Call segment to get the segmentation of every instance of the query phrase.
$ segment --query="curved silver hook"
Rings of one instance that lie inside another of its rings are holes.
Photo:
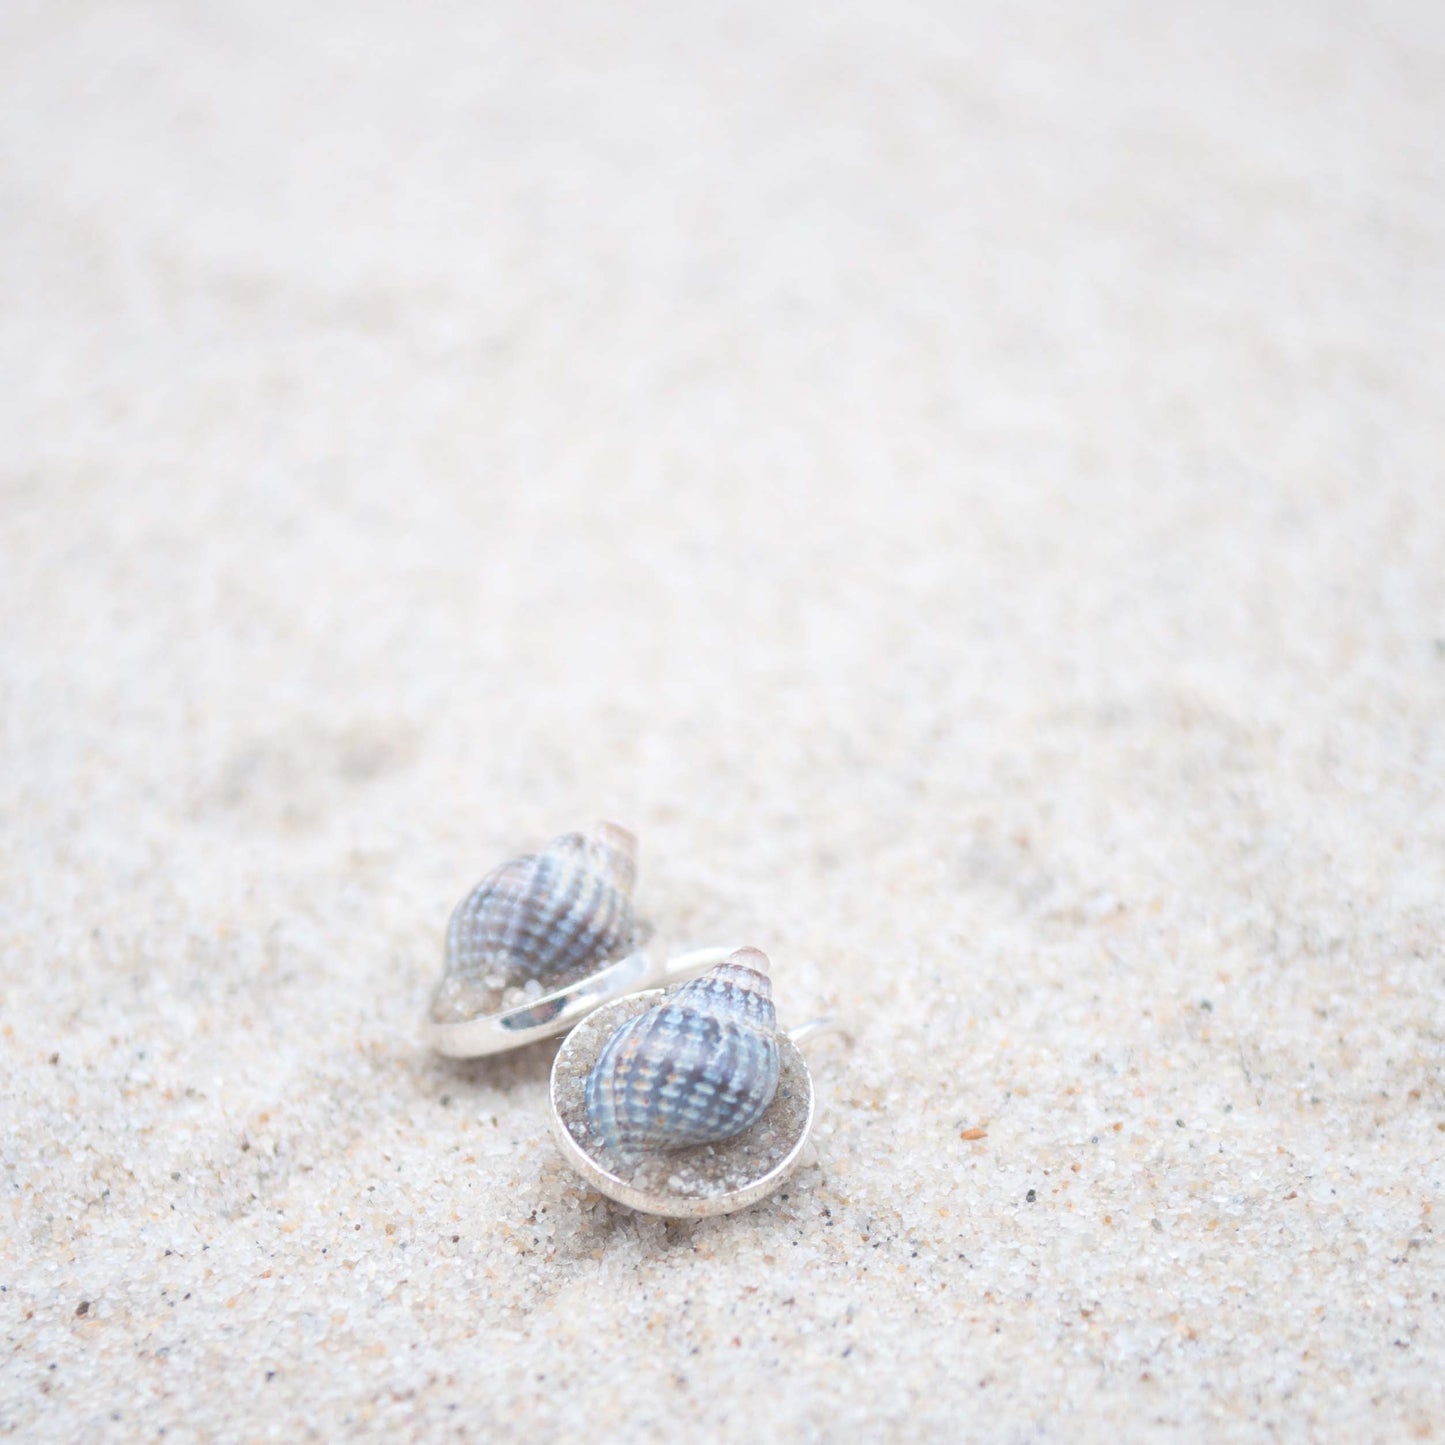
[[[793,1043],[800,1045],[807,1040],[823,1035],[832,1034],[838,1035],[850,1046],[853,1042],[853,1035],[841,1026],[834,1015],[826,1014],[806,1021],[786,1031]]]
[[[443,1056],[455,1058],[479,1057],[507,1051],[564,1032],[603,1004],[639,991],[669,986],[701,974],[730,956],[734,948],[702,948],[661,962],[641,949],[616,960],[595,972],[538,998],[501,1011],[458,1022],[430,1022],[428,1030],[432,1047]]]

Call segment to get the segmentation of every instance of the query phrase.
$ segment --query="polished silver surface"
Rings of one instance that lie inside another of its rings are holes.
[[[436,1052],[454,1059],[481,1057],[509,1051],[568,1030],[600,1006],[639,991],[684,982],[721,963],[735,950],[731,947],[703,948],[657,963],[646,950],[631,953],[581,980],[517,1006],[465,1021],[443,1023],[429,1020],[427,1027],[429,1043]]]
[[[790,1133],[767,1167],[736,1185],[704,1192],[691,1192],[672,1187],[641,1187],[616,1172],[622,1165],[590,1137],[579,1119],[570,1127],[559,1098],[568,1078],[584,1077],[615,1024],[619,1026],[640,1003],[653,1004],[665,997],[663,989],[617,1001],[594,1014],[590,1027],[569,1035],[553,1063],[548,1111],[554,1137],[571,1167],[593,1188],[616,1202],[643,1213],[673,1219],[698,1219],[736,1212],[759,1202],[779,1188],[798,1167],[816,1116],[816,1092],[798,1042],[837,1029],[830,1015],[811,1020],[788,1032],[780,1031],[777,1041],[785,1075],[800,1083],[804,1096],[793,1105]],[[720,1154],[727,1144],[715,1147]]]

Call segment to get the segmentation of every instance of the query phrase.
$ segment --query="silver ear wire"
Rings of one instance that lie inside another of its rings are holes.
[[[565,1032],[600,1007],[635,993],[692,979],[725,960],[734,950],[729,946],[695,950],[658,963],[645,951],[634,952],[573,983],[523,1003],[469,1019],[453,1022],[427,1021],[430,1047],[443,1056],[460,1059],[495,1055]]]

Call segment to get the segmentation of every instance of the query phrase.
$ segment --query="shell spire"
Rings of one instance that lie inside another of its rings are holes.
[[[456,907],[448,926],[446,945],[446,975],[472,979],[540,980],[618,958],[633,946],[640,932],[631,899],[636,876],[636,839],[618,824],[601,822],[583,831],[560,835],[538,853],[517,857],[493,871]]]
[[[756,948],[743,948],[701,977],[681,987],[656,1006],[622,1024],[602,1048],[585,1082],[588,1121],[605,1147],[626,1152],[675,1149],[727,1139],[755,1125],[771,1104],[777,1087],[780,1068],[768,959]]]

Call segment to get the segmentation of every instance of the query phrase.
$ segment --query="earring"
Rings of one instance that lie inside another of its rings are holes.
[[[636,876],[636,838],[621,826],[605,822],[551,840],[540,852],[514,858],[487,875],[454,909],[447,931],[443,975],[431,999],[427,1030],[433,1049],[447,1057],[468,1058],[506,1051],[565,1031],[600,1005],[641,990],[694,977],[729,956],[728,948],[703,949],[656,965],[642,947],[652,931],[635,913],[632,897]]]
[[[702,976],[669,993],[657,990],[616,1000],[595,1011],[566,1037],[553,1063],[550,1096],[552,1130],[569,1164],[598,1192],[641,1212],[675,1218],[700,1218],[744,1209],[777,1189],[796,1168],[814,1121],[815,1099],[811,1077],[798,1043],[833,1024],[821,1018],[790,1032],[777,1032],[767,956],[755,948],[742,948]]]

